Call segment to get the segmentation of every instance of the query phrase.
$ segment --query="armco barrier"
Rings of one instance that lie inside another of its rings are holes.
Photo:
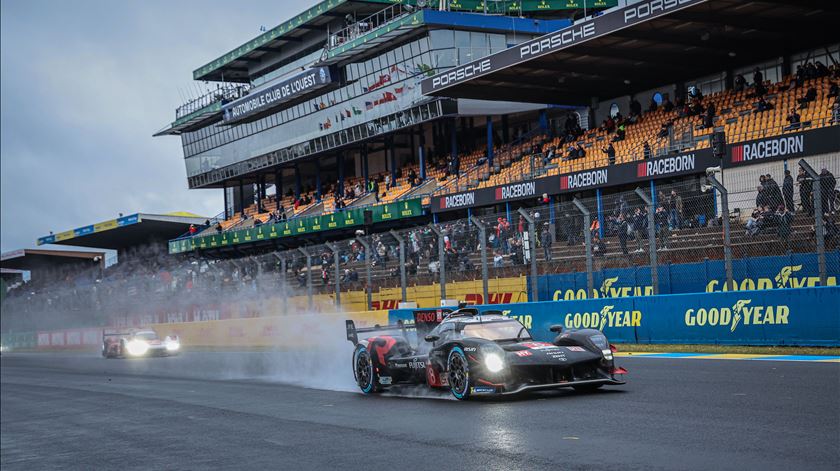
[[[498,309],[521,320],[538,340],[550,341],[554,336],[549,330],[550,325],[561,324],[568,328],[597,328],[603,331],[613,343],[677,343],[700,344],[840,346],[840,287],[818,287],[754,291],[721,292],[544,302],[477,306],[481,311]],[[389,319],[392,323],[399,319],[408,320],[413,319],[413,310],[391,310]]]
[[[594,298],[612,298],[647,295],[653,292],[650,282],[650,267],[607,269],[593,273],[594,292],[588,294],[586,288],[587,281],[585,272],[545,275],[538,277],[538,294],[540,300],[564,300]],[[748,259],[733,259],[733,277],[739,290],[812,287],[819,285],[817,255],[812,253],[794,253],[784,256],[753,257]],[[710,260],[705,262],[668,265],[661,265],[658,270],[659,294],[672,294],[723,291],[726,279],[723,260]],[[840,251],[826,253],[827,267],[840,267]],[[836,286],[839,273],[828,272],[827,286]]]
[[[352,319],[360,326],[388,323],[388,311],[368,311],[366,312],[323,314],[314,315],[310,314],[232,319],[213,321],[155,324],[150,326],[161,336],[178,335],[184,348],[196,347],[257,347],[298,348],[316,345],[312,336],[304,334],[309,331],[314,335],[322,335],[326,334],[323,323],[331,318],[335,319],[335,333],[329,328],[329,334],[338,336],[335,341],[344,341],[344,319]]]

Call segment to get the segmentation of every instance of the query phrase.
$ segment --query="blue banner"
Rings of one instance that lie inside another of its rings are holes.
[[[654,293],[650,281],[650,267],[641,267],[604,269],[593,274],[593,293],[586,293],[586,272],[546,275],[538,276],[538,295],[540,300],[567,300],[597,298],[615,298],[648,295]],[[795,253],[784,256],[755,257],[733,260],[733,277],[739,291],[785,288],[819,287],[818,261],[815,253]],[[671,294],[724,291],[726,278],[723,260],[709,260],[704,262],[668,265],[661,265],[658,270],[660,294]],[[827,286],[836,286],[840,271],[840,251],[826,253]]]
[[[840,287],[807,288],[667,295],[492,305],[477,306],[480,311],[501,310],[507,315],[517,317],[538,340],[550,341],[555,337],[548,328],[558,324],[570,329],[591,328],[602,330],[613,343],[664,343],[754,345],[791,345],[840,346]],[[412,320],[413,310],[391,310],[389,321]]]

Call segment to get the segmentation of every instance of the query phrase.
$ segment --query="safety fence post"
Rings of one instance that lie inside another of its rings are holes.
[[[306,284],[307,282],[307,288],[308,308],[312,311],[313,305],[313,288],[312,284],[311,263],[311,259],[308,252],[305,247],[301,247],[297,249],[306,257],[307,276]]]
[[[656,233],[654,213],[655,209],[652,203],[651,197],[640,188],[636,188],[635,193],[642,199],[646,206],[648,223],[648,232],[650,259],[651,280],[653,295],[659,294],[658,271],[658,263],[656,249]]]
[[[575,197],[572,202],[583,215],[584,219],[584,233],[586,256],[587,286],[588,297],[592,295],[594,287],[593,274],[593,260],[590,224],[591,226],[591,218],[590,211],[583,205],[579,199]]]
[[[736,290],[733,276],[730,219],[728,196],[728,190],[712,175],[708,175],[707,180],[716,191],[720,194],[721,204],[721,220],[724,234],[724,255],[726,282],[726,286],[732,291]]]
[[[371,272],[372,254],[371,250],[370,245],[363,237],[358,237],[357,240],[361,243],[365,250],[365,257],[366,281],[367,303],[367,309],[372,311],[372,281]]]
[[[483,300],[485,303],[489,302],[488,276],[487,246],[486,226],[476,218],[470,218],[470,222],[478,228],[481,251],[481,262],[482,288]]]
[[[399,235],[396,231],[392,230],[389,232],[399,244],[399,257],[400,273],[401,295],[402,302],[407,302],[407,281],[405,263],[405,254],[406,246],[404,238]]]
[[[538,280],[536,254],[536,238],[535,221],[533,217],[526,212],[522,207],[518,209],[519,214],[523,216],[528,223],[529,239],[529,247],[531,267],[531,297],[528,302],[534,302],[538,301]]]
[[[340,255],[338,249],[335,244],[326,241],[325,245],[333,252],[335,269],[335,304],[338,308],[340,305]]]
[[[438,265],[440,286],[441,300],[446,299],[446,286],[445,263],[445,244],[443,231],[436,225],[432,225],[431,228],[437,235],[438,239],[439,261]]]
[[[824,235],[824,211],[822,203],[821,178],[819,174],[803,159],[799,161],[799,165],[808,175],[813,182],[812,186],[813,190],[813,203],[815,222],[815,233],[819,275],[821,286],[825,286],[827,281],[825,252]]]

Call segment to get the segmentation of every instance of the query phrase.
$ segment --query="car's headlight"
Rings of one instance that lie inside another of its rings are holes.
[[[613,355],[608,342],[607,338],[602,334],[591,335],[590,338],[597,348],[601,350],[603,357],[607,360],[613,360]]]
[[[484,359],[485,367],[491,372],[495,373],[500,371],[504,368],[504,363],[501,357],[498,354],[493,353],[485,355]]]
[[[140,340],[131,340],[126,344],[126,348],[129,354],[133,356],[141,356],[147,353],[149,347],[147,342]]]
[[[175,351],[179,350],[181,344],[177,341],[167,341],[165,345],[167,351]]]

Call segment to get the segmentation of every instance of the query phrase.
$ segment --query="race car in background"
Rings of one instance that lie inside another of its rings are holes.
[[[178,336],[168,336],[162,341],[154,330],[148,329],[106,330],[103,333],[102,356],[106,358],[116,358],[177,355],[181,346]]]
[[[620,385],[625,383],[616,376],[627,374],[626,369],[615,367],[612,347],[603,333],[597,330],[585,329],[563,332],[562,326],[552,326],[550,330],[558,334],[552,343],[533,340],[527,328],[515,318],[505,316],[499,311],[480,312],[474,308],[463,308],[450,313],[435,311],[415,311],[415,325],[399,322],[394,325],[357,328],[352,320],[346,320],[347,337],[355,346],[352,363],[355,380],[363,393],[375,393],[399,384],[425,384],[432,388],[448,388],[454,397],[461,400],[480,395],[511,395],[530,391],[570,387],[582,391],[594,390],[604,385]]]

